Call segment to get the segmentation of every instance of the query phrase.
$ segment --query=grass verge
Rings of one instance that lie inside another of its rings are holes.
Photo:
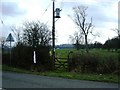
[[[55,77],[59,77],[71,79],[84,80],[94,81],[107,82],[118,83],[118,76],[116,75],[104,74],[106,75],[98,74],[87,74],[75,73],[71,72],[59,71],[54,71],[40,72],[34,72],[30,71],[17,68],[9,67],[5,65],[3,65],[2,68],[3,71],[10,71],[20,73],[30,74],[39,75],[46,76]]]

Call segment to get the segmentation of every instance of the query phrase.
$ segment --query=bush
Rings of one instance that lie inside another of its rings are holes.
[[[26,69],[30,69],[30,67],[32,64],[32,58],[33,60],[32,53],[32,48],[28,46],[26,46],[22,44],[18,45],[17,46],[13,48],[12,53],[12,66],[17,67],[23,68]]]
[[[102,57],[99,64],[98,71],[101,73],[113,73],[117,71],[118,71],[118,66],[120,62],[118,62],[118,57],[117,57],[113,55],[108,56],[110,55],[108,55],[103,57]]]
[[[69,61],[69,66],[68,64],[70,71],[72,71],[86,73],[113,73],[117,71],[117,72],[119,71],[118,68],[119,70],[118,66],[120,62],[118,62],[118,58],[117,56],[113,54],[114,55],[105,55],[103,56],[102,54],[98,53],[80,53],[76,52],[78,53],[73,53],[72,57]]]
[[[39,69],[39,71],[43,70],[41,71],[46,70],[51,70],[52,68],[52,60],[50,60],[50,56],[49,51],[50,51],[48,46],[40,46],[36,48],[36,58],[37,64],[36,64]]]
[[[2,53],[2,64],[10,65],[10,54],[8,53]]]
[[[39,46],[35,49],[31,48],[33,47],[22,45],[24,44],[19,44],[21,45],[17,45],[12,51],[12,66],[21,68],[30,70],[32,70],[30,69],[35,67],[36,69],[40,69],[37,71],[43,70],[47,70],[51,69],[52,66],[51,65],[49,53],[49,47],[45,46]],[[36,62],[38,63],[34,64],[33,59],[34,52],[33,54],[34,49],[36,52]]]
[[[90,54],[83,53],[77,54],[79,53],[75,53],[72,55],[72,60],[71,58],[69,65],[70,63],[69,67],[70,65],[72,71],[72,69],[75,69],[79,72],[96,72],[97,70],[97,66],[98,68],[99,61],[96,55],[92,54],[88,53]]]

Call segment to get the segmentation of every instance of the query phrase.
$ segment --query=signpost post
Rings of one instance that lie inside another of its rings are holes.
[[[10,33],[7,38],[6,41],[9,42],[10,42],[10,66],[11,64],[11,42],[14,42],[14,40],[11,33]]]

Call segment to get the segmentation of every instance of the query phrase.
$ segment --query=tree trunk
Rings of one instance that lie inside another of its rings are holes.
[[[88,47],[87,36],[86,34],[85,36],[85,40],[86,52],[89,53]]]
[[[77,38],[76,43],[76,49],[79,50],[79,42]]]

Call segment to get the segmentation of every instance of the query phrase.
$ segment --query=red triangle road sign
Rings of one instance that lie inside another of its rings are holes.
[[[14,38],[13,38],[11,33],[10,33],[7,38],[6,41],[14,42]]]

